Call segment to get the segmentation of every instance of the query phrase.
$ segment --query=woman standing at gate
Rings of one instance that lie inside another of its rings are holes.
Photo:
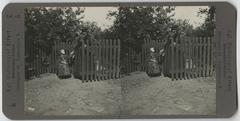
[[[60,53],[58,60],[58,73],[57,74],[60,79],[64,79],[72,77],[71,76],[71,75],[67,60],[68,60],[68,58],[66,54],[64,49],[62,49],[61,48]]]
[[[161,75],[160,66],[158,62],[158,57],[157,53],[156,53],[154,48],[152,48],[154,47],[150,48],[148,59],[148,75],[151,76],[157,76]]]

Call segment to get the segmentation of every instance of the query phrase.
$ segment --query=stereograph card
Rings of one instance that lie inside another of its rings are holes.
[[[236,64],[236,9],[230,4],[226,2],[162,2],[126,3],[10,3],[4,8],[2,16],[3,24],[2,52],[3,58],[3,112],[9,119],[93,119],[116,118],[220,118],[232,116],[237,109],[237,87]]]

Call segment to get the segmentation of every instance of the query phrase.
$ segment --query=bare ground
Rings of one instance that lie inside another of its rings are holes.
[[[44,74],[37,78],[25,82],[25,111],[27,114],[46,115],[170,115],[193,114],[208,115],[215,114],[216,110],[216,87],[215,79],[212,77],[193,79],[173,81],[169,78],[163,77],[149,77],[143,72],[135,72],[120,79],[114,80],[107,80],[94,82],[82,83],[82,81],[74,78],[60,80],[55,74]]]

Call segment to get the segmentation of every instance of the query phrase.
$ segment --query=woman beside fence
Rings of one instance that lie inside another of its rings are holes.
[[[58,73],[57,74],[59,78],[64,79],[72,77],[71,76],[70,70],[68,64],[67,59],[68,61],[68,58],[66,54],[64,49],[62,49],[61,48],[60,53],[58,60]]]

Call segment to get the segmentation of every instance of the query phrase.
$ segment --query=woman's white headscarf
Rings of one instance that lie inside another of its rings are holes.
[[[65,50],[63,49],[61,49],[60,52],[61,54],[65,54]]]
[[[155,50],[152,46],[150,49],[151,52],[155,52]]]

